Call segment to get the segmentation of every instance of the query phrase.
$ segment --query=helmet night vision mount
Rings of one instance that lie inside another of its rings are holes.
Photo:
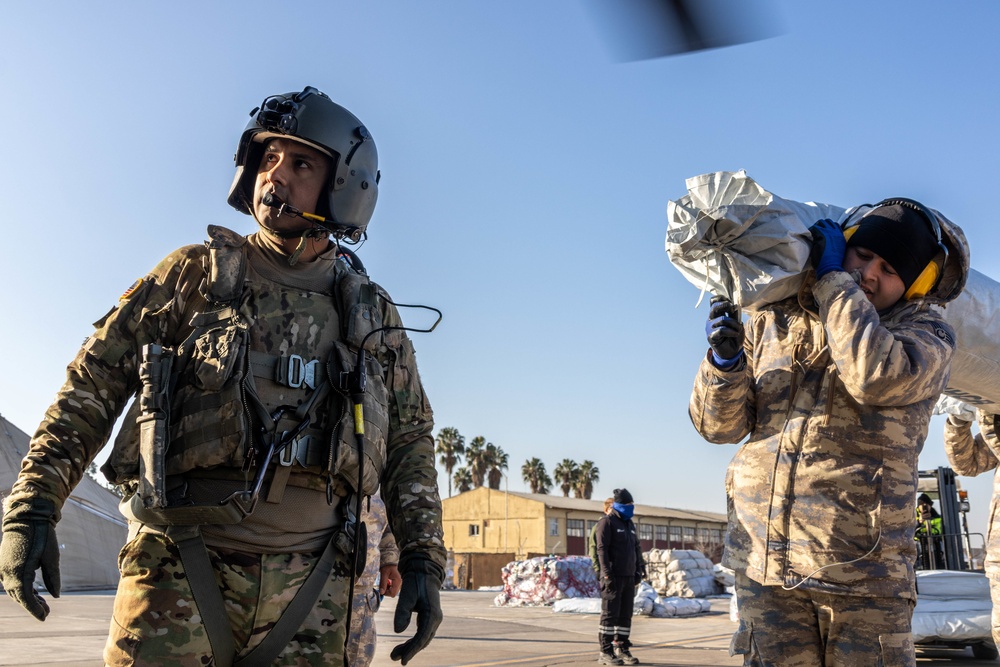
[[[241,136],[235,157],[236,173],[228,197],[228,203],[241,212],[252,215],[254,185],[265,142],[271,137],[289,138],[313,147],[331,157],[331,169],[325,197],[321,196],[315,213],[298,213],[342,238],[358,243],[363,237],[376,205],[379,179],[377,150],[371,135],[358,118],[314,87],[308,85],[301,92],[270,96],[250,112],[251,119]]]

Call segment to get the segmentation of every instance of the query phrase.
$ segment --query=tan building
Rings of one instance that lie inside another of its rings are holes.
[[[603,499],[589,500],[552,495],[508,492],[481,487],[443,500],[443,522],[446,547],[457,554],[470,553],[514,554],[518,559],[541,555],[586,555],[589,531],[603,515]],[[636,504],[634,518],[643,551],[658,548],[696,549],[717,562],[720,557],[727,517],[723,514],[666,508]]]

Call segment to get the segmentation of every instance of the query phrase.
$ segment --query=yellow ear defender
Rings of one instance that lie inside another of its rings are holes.
[[[853,213],[845,220],[843,231],[845,239],[849,240],[858,229],[860,224],[864,218],[878,208],[884,206],[899,205],[918,212],[927,221],[936,240],[939,251],[932,261],[928,263],[904,294],[903,298],[909,300],[923,297],[936,286],[941,276],[948,254],[947,248],[942,241],[940,226],[934,213],[917,201],[906,198],[893,198],[883,200],[870,208],[863,216],[852,222]]]

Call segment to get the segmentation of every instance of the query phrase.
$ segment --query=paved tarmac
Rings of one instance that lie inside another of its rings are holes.
[[[571,667],[596,664],[598,616],[586,614],[556,614],[549,608],[496,608],[492,603],[495,593],[474,591],[443,591],[442,602],[445,618],[434,641],[409,664],[415,667],[489,667],[500,666],[543,667]],[[112,592],[93,594],[67,594],[57,600],[49,600],[53,611],[46,623],[38,623],[6,596],[0,596],[0,666],[99,667],[113,602]],[[664,667],[741,665],[741,660],[728,656],[728,646],[734,626],[728,615],[728,599],[712,600],[712,611],[695,617],[668,619],[635,617],[633,628],[633,654],[645,665]],[[401,635],[392,634],[393,601],[387,598],[377,617],[378,647],[373,667],[399,666],[388,658],[391,647],[412,633],[412,628]],[[967,648],[963,651],[918,651],[919,667],[936,666],[969,667],[1000,664],[975,660]]]

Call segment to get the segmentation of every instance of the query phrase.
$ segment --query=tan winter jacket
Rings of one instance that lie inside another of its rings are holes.
[[[837,270],[816,281],[811,274],[798,295],[755,312],[747,324],[746,363],[730,372],[718,370],[706,356],[699,369],[688,410],[695,427],[710,443],[738,443],[746,439],[730,464],[726,479],[729,519],[724,563],[765,585],[794,585],[849,595],[915,597],[913,567],[916,555],[913,537],[918,454],[925,439],[933,403],[947,384],[955,335],[935,306],[955,298],[964,286],[968,268],[968,251],[962,231],[942,220],[950,253],[941,282],[926,298],[900,302],[880,317],[850,274]]]
[[[946,422],[944,433],[944,446],[949,462],[957,474],[964,476],[975,476],[991,470],[996,470],[1000,461],[1000,440],[998,440],[998,415],[978,412],[979,434],[973,436],[971,422],[959,420],[950,416]],[[990,520],[987,535],[987,550],[985,564],[986,575],[993,579],[1000,579],[1000,514],[997,507],[1000,496],[1000,476],[994,473],[993,494],[989,510]]]

